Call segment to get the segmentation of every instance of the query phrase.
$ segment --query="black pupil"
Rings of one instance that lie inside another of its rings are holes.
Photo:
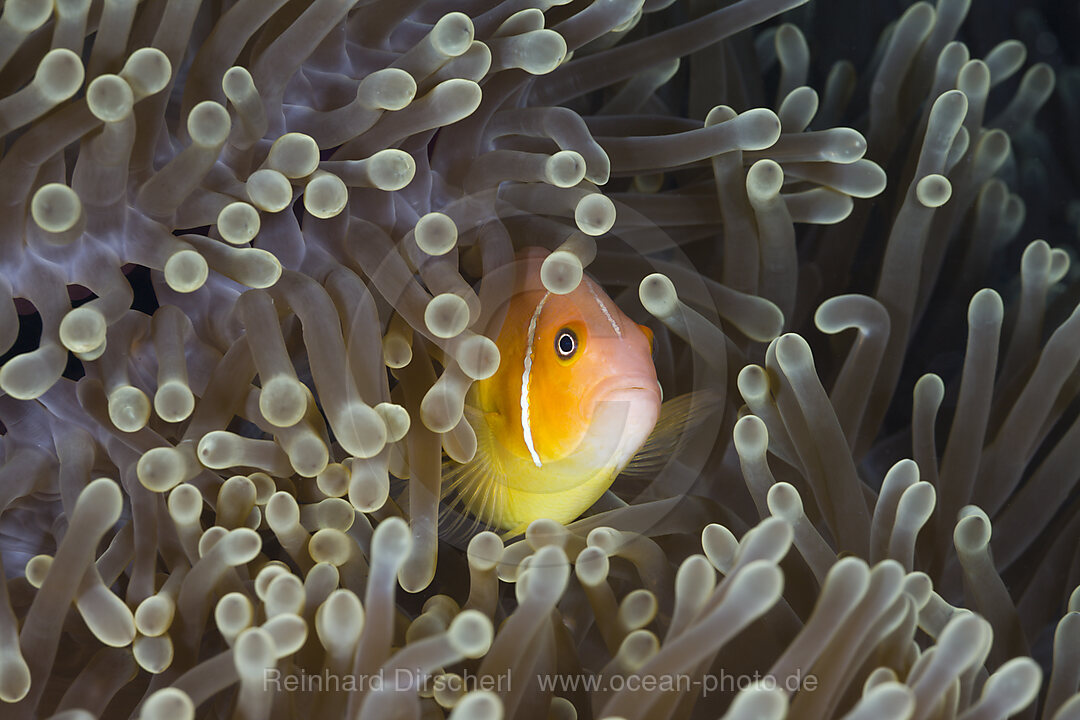
[[[572,333],[565,331],[559,336],[557,344],[560,354],[567,356],[574,352],[576,345],[576,340]]]

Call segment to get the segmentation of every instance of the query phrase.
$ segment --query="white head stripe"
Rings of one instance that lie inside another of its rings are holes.
[[[541,467],[541,461],[535,448],[531,430],[529,402],[529,391],[531,371],[533,362],[533,348],[538,321],[544,305],[551,293],[546,293],[537,305],[529,323],[527,335],[527,341],[522,379],[520,403],[521,409],[521,419],[524,441],[536,467]]]
[[[622,337],[620,328],[602,300],[597,294],[590,283],[586,283],[587,288],[611,326],[618,338]]]

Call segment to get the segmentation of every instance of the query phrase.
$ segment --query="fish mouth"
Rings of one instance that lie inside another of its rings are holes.
[[[598,429],[602,428],[606,437],[607,461],[613,467],[621,469],[639,449],[653,430],[659,417],[660,405],[660,389],[657,383],[649,385],[637,382],[622,384],[598,395],[593,415],[593,421]]]
[[[602,399],[606,401],[616,400],[622,397],[632,397],[636,396],[640,393],[649,393],[654,395],[658,394],[657,389],[639,385],[635,385],[611,391]]]
[[[617,375],[606,379],[594,386],[589,394],[594,398],[597,405],[602,402],[641,399],[646,395],[653,395],[659,402],[660,394],[660,387],[656,378],[641,374],[635,373],[626,375]]]
[[[655,383],[651,386],[642,384],[624,385],[607,390],[597,396],[597,403],[629,402],[634,405],[652,400],[658,405],[660,401],[660,392],[659,385]]]
[[[594,414],[600,413],[611,419],[620,416],[627,429],[641,425],[647,425],[649,432],[657,419],[661,402],[659,385],[655,383],[651,385],[636,382],[632,384],[619,384],[604,390],[596,395],[596,401],[593,408]]]

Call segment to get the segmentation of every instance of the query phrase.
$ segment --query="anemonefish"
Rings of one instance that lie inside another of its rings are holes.
[[[513,534],[522,531],[535,519],[546,518],[565,523],[577,518],[609,489],[617,475],[638,455],[651,461],[683,425],[679,417],[657,429],[663,397],[652,358],[652,331],[632,321],[587,274],[573,292],[561,295],[546,291],[540,280],[540,267],[548,251],[532,247],[517,256],[513,293],[500,329],[491,329],[500,353],[500,365],[495,375],[474,384],[467,399],[466,416],[477,436],[477,450],[472,460],[462,465],[449,461],[444,468],[444,488],[475,521]],[[676,405],[685,411],[686,401]]]

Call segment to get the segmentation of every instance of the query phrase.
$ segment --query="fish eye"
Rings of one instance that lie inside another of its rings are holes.
[[[558,356],[563,359],[568,359],[573,356],[578,347],[578,339],[576,334],[569,328],[564,328],[557,334],[555,345]]]

